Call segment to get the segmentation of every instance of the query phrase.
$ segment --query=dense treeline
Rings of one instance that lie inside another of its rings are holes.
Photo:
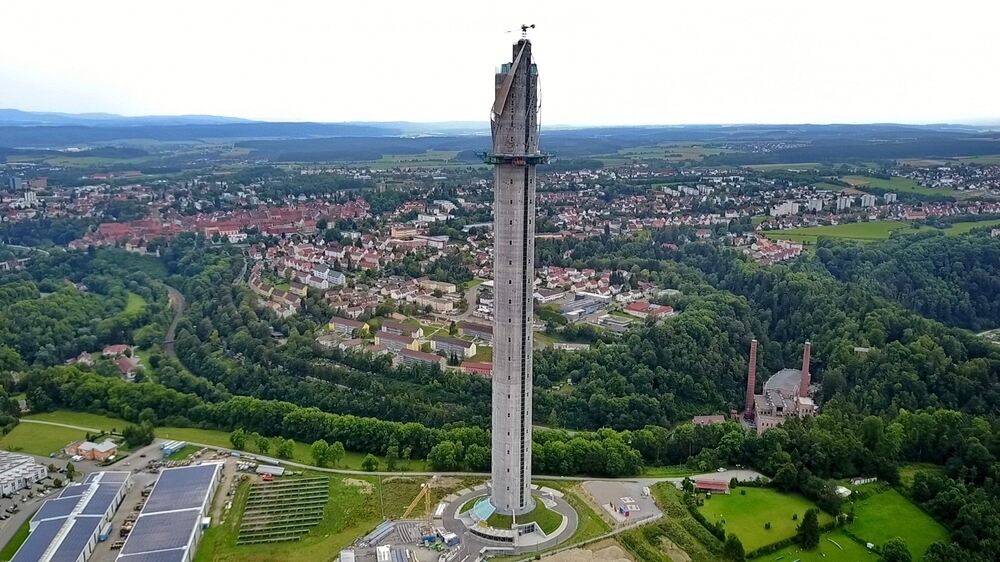
[[[922,315],[949,324],[977,330],[991,329],[1000,326],[1000,284],[1000,239],[983,236],[966,236],[950,237],[931,233],[895,237],[881,244],[863,244],[844,241],[821,240],[815,256],[833,276],[845,282],[860,283],[877,288],[887,297]]]
[[[60,363],[82,352],[99,350],[103,345],[132,342],[132,330],[150,322],[165,303],[164,295],[149,275],[140,271],[123,271],[103,254],[67,253],[57,251],[50,255],[35,254],[25,271],[9,272],[0,277],[0,368],[17,369],[28,363],[46,366]],[[130,291],[143,299],[147,305],[133,310],[127,309]]]
[[[430,428],[419,423],[386,421],[375,418],[333,414],[287,402],[239,396],[210,403],[193,394],[183,393],[153,382],[131,383],[91,373],[76,367],[54,367],[35,370],[25,375],[19,386],[25,392],[34,411],[43,411],[56,407],[114,415],[133,422],[150,421],[154,423],[230,430],[238,428],[268,437],[292,438],[304,442],[341,442],[348,450],[383,455],[392,447],[410,450],[414,458],[427,458],[436,470],[487,470],[489,465],[489,432],[481,426],[457,425],[447,429]],[[606,430],[599,433],[568,436],[563,432],[544,432],[539,436],[541,456],[534,463],[539,471],[552,470],[559,474],[591,474],[603,476],[625,476],[640,473],[643,463],[639,453],[627,444],[628,435]]]
[[[72,217],[50,218],[46,217],[13,222],[0,222],[0,240],[7,243],[28,246],[64,245],[83,236],[89,227],[95,225],[97,221],[91,218],[76,218]]]
[[[761,357],[770,372],[787,365],[797,365],[804,340],[813,342],[813,378],[823,382],[822,398],[845,397],[865,413],[893,412],[901,408],[942,407],[983,414],[1000,412],[1000,350],[977,337],[921,317],[884,298],[872,284],[839,282],[818,264],[808,260],[763,268],[732,251],[704,243],[684,243],[675,249],[658,241],[670,235],[667,231],[629,239],[594,238],[575,245],[565,240],[562,247],[546,249],[558,256],[558,264],[626,270],[664,285],[685,291],[731,293],[745,299],[755,324],[747,323],[744,338],[757,337],[765,347]],[[686,353],[712,363],[715,354],[695,348]],[[684,302],[679,303],[681,314],[663,324],[684,323]],[[730,397],[739,398],[739,387],[727,389]],[[554,380],[569,372],[545,375]],[[731,373],[731,378],[740,378],[743,373]]]

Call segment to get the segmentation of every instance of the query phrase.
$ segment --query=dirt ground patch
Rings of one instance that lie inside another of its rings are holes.
[[[343,483],[360,488],[362,493],[365,495],[369,495],[373,493],[374,487],[371,483],[366,481],[350,478],[345,478]]]
[[[632,558],[613,540],[604,540],[583,548],[575,548],[548,556],[543,557],[544,560],[551,562],[634,562]]]
[[[463,482],[460,478],[452,477],[439,476],[432,479],[430,485],[432,489],[451,489],[461,485]]]
[[[682,549],[665,536],[661,540],[661,548],[673,562],[690,562],[691,560],[690,556]]]

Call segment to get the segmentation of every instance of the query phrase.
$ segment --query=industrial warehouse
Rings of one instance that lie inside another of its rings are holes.
[[[80,562],[89,558],[102,534],[106,534],[112,518],[123,500],[131,481],[129,472],[98,472],[90,474],[83,483],[66,486],[55,498],[45,501],[30,521],[28,537],[12,558],[12,562]]]
[[[164,469],[161,473],[122,548],[117,560],[121,562],[188,562],[193,559],[197,544],[207,523],[206,518],[210,508],[211,500],[219,480],[222,463],[207,462],[199,465]]]

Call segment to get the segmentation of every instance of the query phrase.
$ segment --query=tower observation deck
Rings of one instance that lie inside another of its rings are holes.
[[[491,114],[492,151],[486,154],[485,161],[495,166],[494,233],[494,342],[492,396],[492,475],[491,502],[500,514],[519,515],[531,511],[534,507],[531,490],[532,383],[532,346],[536,165],[548,159],[538,148],[538,119],[537,70],[532,61],[532,45],[526,37],[513,45],[512,63],[505,63],[495,77],[495,100]]]

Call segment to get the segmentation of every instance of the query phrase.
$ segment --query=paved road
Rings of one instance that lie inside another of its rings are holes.
[[[371,472],[360,470],[327,468],[315,466],[285,459],[280,459],[219,446],[208,444],[188,441],[191,445],[220,451],[237,452],[245,456],[251,456],[265,462],[320,472],[349,475],[408,476],[436,476],[479,477],[489,477],[491,473],[467,472],[429,472],[381,471]],[[680,483],[684,477],[660,477],[650,478],[636,477],[608,478],[583,476],[542,475],[536,474],[532,478],[541,480],[584,481],[630,481],[649,486],[661,482]],[[701,475],[691,475],[692,478],[703,478],[723,479],[727,482],[734,476],[740,479],[753,479],[764,475],[751,470],[729,471],[708,473]],[[39,423],[86,431],[96,432],[96,429],[62,423],[37,420],[22,419],[21,423]]]
[[[455,320],[463,320],[467,321],[471,319],[472,315],[476,308],[476,304],[480,285],[476,285],[465,290],[464,295],[467,305],[466,310],[455,318]],[[477,319],[483,321],[483,319]]]
[[[182,293],[173,287],[167,286],[168,295],[172,307],[174,311],[174,316],[166,332],[163,344],[163,349],[166,356],[176,360],[175,341],[176,328],[186,307],[186,300]]]
[[[10,515],[9,519],[5,521],[0,521],[0,545],[6,545],[21,525],[33,516],[43,501],[54,496],[54,492],[47,496],[41,497],[37,496],[25,503],[21,504],[18,512]],[[79,475],[75,481],[81,482],[87,474],[100,470],[131,470],[132,466],[127,466],[122,463],[118,463],[109,467],[99,467],[93,463],[84,461],[74,464]],[[22,423],[33,423],[66,427],[97,433],[98,429],[37,420],[22,420]],[[67,459],[55,459],[31,454],[40,463],[46,465],[53,464],[61,468],[67,464]],[[149,454],[160,449],[157,444],[152,444],[132,452],[130,456],[138,458],[139,454]],[[18,497],[27,490],[24,490],[14,495]],[[54,477],[65,477],[60,474],[53,474]]]

